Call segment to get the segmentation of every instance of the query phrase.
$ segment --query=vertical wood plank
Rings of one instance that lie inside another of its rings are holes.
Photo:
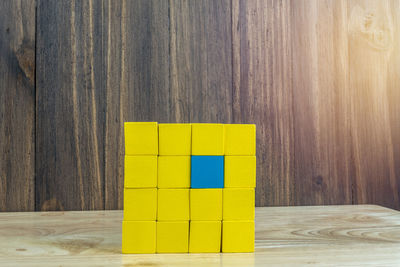
[[[104,151],[105,155],[105,209],[122,209],[123,205],[123,183],[124,167],[123,162],[124,150],[123,127],[124,119],[127,113],[127,78],[126,55],[127,51],[126,34],[126,1],[107,1],[104,6],[104,43],[105,51],[104,57],[106,94],[105,143]]]
[[[388,97],[390,121],[392,143],[393,147],[394,164],[397,188],[398,199],[400,199],[400,129],[400,56],[400,40],[400,2],[395,0],[391,1],[390,8],[392,12],[393,20],[393,46],[389,60],[387,83],[388,87],[387,97]],[[392,207],[396,207],[396,205],[392,205]],[[400,209],[400,207],[396,208]]]
[[[140,0],[136,1],[108,1],[105,6],[106,22],[105,28],[106,52],[106,90],[107,98],[105,136],[105,209],[121,209],[123,205],[123,157],[124,153],[123,126],[123,121],[149,121],[168,122],[172,119],[170,108],[171,102],[169,80],[169,24],[168,1],[155,1]]]
[[[0,1],[0,8],[0,211],[33,211],[35,206],[34,197],[34,186],[35,172],[34,168],[35,142],[34,136],[35,122],[35,90],[34,86],[35,74],[35,1]]]
[[[126,56],[128,78],[127,82],[128,90],[128,104],[126,118],[127,121],[153,121],[164,122],[169,121],[169,56],[169,44],[168,1],[149,1],[141,0],[131,2],[127,0],[126,15],[126,27],[125,29],[126,41],[129,45]]]
[[[227,123],[232,121],[232,51],[231,18],[231,1],[227,0],[217,1],[210,0],[198,1],[170,0],[170,61],[171,121],[182,122],[222,122]]]
[[[390,1],[361,1],[353,0],[348,2],[348,15],[349,25],[348,29],[349,41],[349,78],[352,108],[351,124],[352,128],[354,162],[355,166],[355,198],[357,203],[373,203],[399,209],[399,180],[396,176],[395,162],[398,162],[398,153],[394,151],[394,143],[398,149],[398,136],[392,136],[398,128],[399,121],[392,121],[399,115],[391,116],[391,103],[398,105],[399,95],[391,89],[391,85],[398,83],[398,77],[393,76],[393,70],[399,69],[395,60],[398,59],[398,51],[393,49],[396,44],[393,25],[393,9]],[[390,101],[388,97],[394,97]]]
[[[292,1],[293,46],[293,94],[295,174],[295,204],[300,205],[350,204],[352,200],[350,150],[349,104],[347,75],[348,65],[347,61],[348,55],[346,30],[347,24],[346,12],[347,8],[345,1],[328,1]]]
[[[232,8],[233,70],[233,122],[238,123],[257,123],[257,175],[256,206],[277,205],[287,205],[294,204],[293,195],[294,178],[293,121],[292,101],[293,96],[292,85],[292,42],[291,7],[287,1],[232,1]]]
[[[103,56],[102,37],[102,3],[98,1],[53,1],[39,0],[37,6],[37,78],[36,82],[37,98],[37,125],[36,140],[37,144],[36,165],[36,200],[37,210],[77,210],[100,209],[104,208],[104,158],[103,154],[104,134],[104,106],[105,93],[103,83],[104,76],[102,60]]]

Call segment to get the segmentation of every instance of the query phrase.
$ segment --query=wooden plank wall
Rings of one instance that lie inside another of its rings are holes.
[[[400,54],[400,5],[397,0],[253,0],[191,0],[142,0],[126,1],[60,0],[15,1],[5,0],[0,5],[0,211],[122,209],[123,167],[123,145],[122,124],[126,121],[256,123],[258,168],[256,198],[257,206],[343,204],[372,203],[400,209]]]
[[[27,0],[21,1],[0,1],[0,211],[33,211],[35,207],[34,195],[35,161],[35,2]]]

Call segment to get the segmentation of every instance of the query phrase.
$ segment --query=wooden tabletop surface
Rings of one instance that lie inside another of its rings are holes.
[[[353,206],[273,207],[256,208],[256,252],[239,254],[172,254],[126,255],[120,254],[122,211],[49,212],[23,213],[0,213],[0,266],[166,266],[242,266],[287,265],[326,265],[349,266],[365,265],[378,266],[400,266],[400,212],[373,205]]]

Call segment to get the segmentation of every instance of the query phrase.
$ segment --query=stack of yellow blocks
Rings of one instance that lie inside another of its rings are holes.
[[[154,122],[125,122],[125,153],[124,214],[122,233],[122,253],[187,253],[254,252],[254,217],[256,174],[256,161],[255,152],[256,148],[255,125],[249,124],[158,124]]]

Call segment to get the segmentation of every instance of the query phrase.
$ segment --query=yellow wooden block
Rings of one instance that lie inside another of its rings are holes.
[[[190,220],[205,221],[218,221],[222,220],[222,189],[190,189]]]
[[[191,155],[191,124],[177,123],[172,124],[159,124],[159,155]]]
[[[190,160],[190,156],[158,156],[158,188],[190,188],[190,173],[191,169]]]
[[[221,251],[221,221],[191,221],[190,224],[189,247],[189,252],[194,253],[217,253]]]
[[[157,122],[125,122],[124,126],[125,140],[125,155],[158,155],[158,129]]]
[[[254,188],[223,188],[223,220],[254,220],[255,214],[255,192]]]
[[[256,128],[254,124],[225,124],[225,155],[248,155],[253,156],[256,152]]]
[[[157,253],[183,253],[188,252],[189,226],[189,221],[184,221],[162,222],[158,221],[157,224],[157,250],[156,248]]]
[[[123,221],[122,226],[122,253],[156,253],[156,221]]]
[[[255,230],[255,226],[254,221],[223,221],[222,226],[222,252],[254,252]]]
[[[157,221],[178,221],[182,220],[184,221],[189,220],[189,189],[158,189],[158,206]]]
[[[125,161],[124,165],[125,169],[124,177],[124,186],[127,188],[142,188],[157,187],[157,156],[131,156],[127,155],[129,156],[125,156]]]
[[[247,187],[254,188],[256,185],[256,156],[225,156],[224,159],[225,164],[224,165],[224,188],[234,187],[243,188]]]
[[[196,124],[192,124],[192,155],[224,155],[224,124],[200,124],[194,123]]]
[[[135,189],[130,189],[124,188],[124,220],[150,221],[156,220],[157,208],[157,188]]]

